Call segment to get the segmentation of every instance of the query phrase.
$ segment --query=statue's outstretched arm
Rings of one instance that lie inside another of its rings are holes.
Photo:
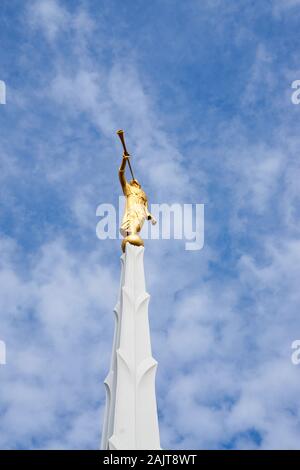
[[[126,185],[127,183],[125,175],[126,164],[128,157],[127,155],[123,154],[123,157],[121,165],[119,169],[119,177],[123,192],[125,194]]]
[[[146,205],[146,209],[147,219],[150,220],[151,220],[152,225],[155,225],[156,224],[156,220],[153,215],[149,212],[148,206],[148,202],[147,200],[145,207]]]

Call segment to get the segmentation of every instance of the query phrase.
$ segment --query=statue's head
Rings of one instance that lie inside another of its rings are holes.
[[[141,186],[138,181],[139,180],[133,179],[130,181],[130,185],[138,188],[141,188]]]

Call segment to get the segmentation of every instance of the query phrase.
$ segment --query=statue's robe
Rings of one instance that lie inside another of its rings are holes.
[[[136,234],[141,230],[144,223],[145,219],[150,219],[151,215],[148,209],[148,204],[147,197],[144,191],[140,188],[131,185],[126,181],[125,177],[124,172],[120,171],[120,179],[124,195],[126,199],[125,211],[120,229],[121,234],[125,237],[130,234]]]

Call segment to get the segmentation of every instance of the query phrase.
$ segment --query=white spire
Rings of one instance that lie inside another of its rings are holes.
[[[105,380],[106,392],[106,405],[104,417],[102,440],[102,449],[118,450],[155,449],[160,449],[160,444],[155,389],[155,378],[157,363],[152,357],[148,316],[148,305],[150,297],[145,288],[144,266],[143,261],[144,248],[126,243],[126,253],[121,256],[122,265],[119,298],[114,310],[116,322],[110,370]]]

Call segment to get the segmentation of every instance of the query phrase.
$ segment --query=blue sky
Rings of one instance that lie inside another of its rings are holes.
[[[105,394],[102,383],[108,370],[113,330],[113,309],[118,292],[120,240],[97,240],[95,211],[99,203],[117,203],[120,192],[117,171],[121,154],[115,131],[121,127],[127,131],[128,148],[133,150],[135,170],[153,203],[205,203],[205,245],[201,251],[185,251],[182,241],[146,241],[145,258],[147,289],[151,295],[150,316],[154,357],[158,360],[157,393],[163,449],[300,449],[300,368],[291,363],[291,342],[300,337],[300,273],[299,120],[300,107],[291,103],[291,83],[300,77],[298,45],[300,13],[300,0],[233,1],[209,0],[135,2],[44,0],[37,1],[2,0],[0,7],[0,79],[7,83],[7,105],[0,105],[0,217],[0,339],[7,343],[7,365],[0,367],[0,447],[4,449],[94,449],[99,447]]]

